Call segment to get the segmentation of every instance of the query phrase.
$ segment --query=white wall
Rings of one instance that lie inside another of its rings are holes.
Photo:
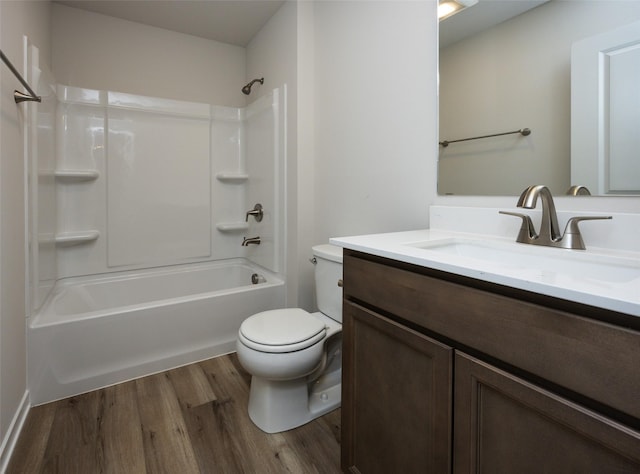
[[[13,90],[23,88],[4,64],[0,64],[1,97],[0,102],[0,211],[2,218],[0,225],[0,424],[0,445],[4,449],[0,458],[0,471],[8,447],[16,433],[14,424],[19,418],[26,391],[25,290],[26,251],[25,246],[25,170],[23,145],[24,135],[23,121],[25,105],[16,105],[13,99]],[[50,63],[50,26],[50,7],[48,2],[1,1],[0,6],[0,41],[3,51],[23,74],[23,35],[27,35],[32,42],[39,47],[41,60],[46,64]]]
[[[288,304],[314,310],[313,269],[309,262],[311,246],[326,242],[333,236],[427,227],[430,189],[435,186],[435,171],[427,155],[429,150],[435,149],[436,77],[433,67],[436,55],[435,1],[368,2],[352,1],[286,3],[247,47],[247,80],[264,76],[266,82],[286,82],[289,87],[287,168],[288,186],[286,192],[288,215],[287,239],[288,265]],[[414,48],[415,44],[435,46]]]
[[[394,231],[427,227],[430,198],[434,193],[437,107],[436,90],[437,27],[435,20],[436,1],[315,2],[315,167],[316,239],[321,242],[335,236]]]
[[[315,238],[316,220],[315,191],[315,87],[316,83],[315,68],[315,36],[314,3],[301,1],[298,5],[297,26],[297,118],[297,159],[291,171],[293,183],[296,183],[294,194],[297,206],[295,220],[291,219],[288,231],[291,236],[290,241],[297,245],[296,272],[291,272],[296,278],[298,299],[301,307],[315,310],[314,266],[310,264],[311,247],[316,244],[327,243]]]
[[[305,197],[299,193],[299,168],[310,161],[309,156],[300,153],[298,147],[302,143],[297,139],[304,127],[301,123],[299,98],[300,94],[298,75],[298,23],[299,9],[308,7],[308,2],[298,3],[294,1],[287,1],[252,40],[246,48],[246,82],[256,78],[265,77],[264,85],[256,84],[247,100],[251,102],[262,96],[273,88],[286,84],[287,94],[286,112],[287,116],[285,173],[286,183],[280,190],[286,209],[286,221],[282,230],[285,237],[287,289],[287,305],[313,309],[314,305],[312,290],[312,273],[308,260],[311,244],[309,226],[304,213],[309,211],[308,203],[301,201]]]
[[[241,92],[245,76],[245,54],[243,48],[119,19],[54,3],[52,11],[53,72],[59,84],[102,90],[109,90],[158,97],[236,107],[245,105],[245,97]]]

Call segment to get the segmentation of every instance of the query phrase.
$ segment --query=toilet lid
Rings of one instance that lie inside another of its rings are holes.
[[[267,346],[286,346],[297,345],[305,341],[309,341],[309,345],[316,342],[324,337],[325,327],[324,323],[300,308],[289,308],[262,312],[249,317],[241,324],[240,333],[245,338],[257,344]]]

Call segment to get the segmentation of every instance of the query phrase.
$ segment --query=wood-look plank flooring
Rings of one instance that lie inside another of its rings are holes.
[[[340,473],[340,408],[306,425],[283,433],[266,434],[253,425],[247,414],[250,377],[241,367],[235,354],[231,354],[33,408],[28,416],[8,467],[7,474],[46,473],[76,474],[110,473],[126,474],[147,473],[187,474],[194,473],[265,473]]]

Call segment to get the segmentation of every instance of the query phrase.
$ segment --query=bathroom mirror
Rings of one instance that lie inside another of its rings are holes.
[[[438,194],[443,195],[499,195],[518,196],[529,184],[547,184],[555,195],[565,194],[570,186],[585,184],[572,181],[572,159],[574,168],[587,166],[579,157],[571,156],[571,57],[572,43],[640,20],[640,2],[620,0],[480,0],[476,4],[440,22],[439,89],[439,140],[449,144],[438,148]],[[461,141],[456,140],[503,133],[495,137]],[[516,132],[523,129],[530,129],[529,135]]]

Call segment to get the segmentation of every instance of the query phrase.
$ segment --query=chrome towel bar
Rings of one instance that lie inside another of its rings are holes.
[[[0,49],[0,56],[2,60],[21,83],[27,90],[30,93],[28,94],[23,93],[17,90],[14,91],[14,99],[16,103],[27,101],[32,101],[41,102],[41,97],[36,94],[2,51]]]
[[[524,136],[527,136],[531,134],[531,130],[528,128],[524,128],[518,130],[507,132],[493,134],[460,139],[454,140],[446,140],[439,142],[439,145],[446,148],[449,144],[459,142],[481,139],[500,136],[512,134],[520,134]]]

